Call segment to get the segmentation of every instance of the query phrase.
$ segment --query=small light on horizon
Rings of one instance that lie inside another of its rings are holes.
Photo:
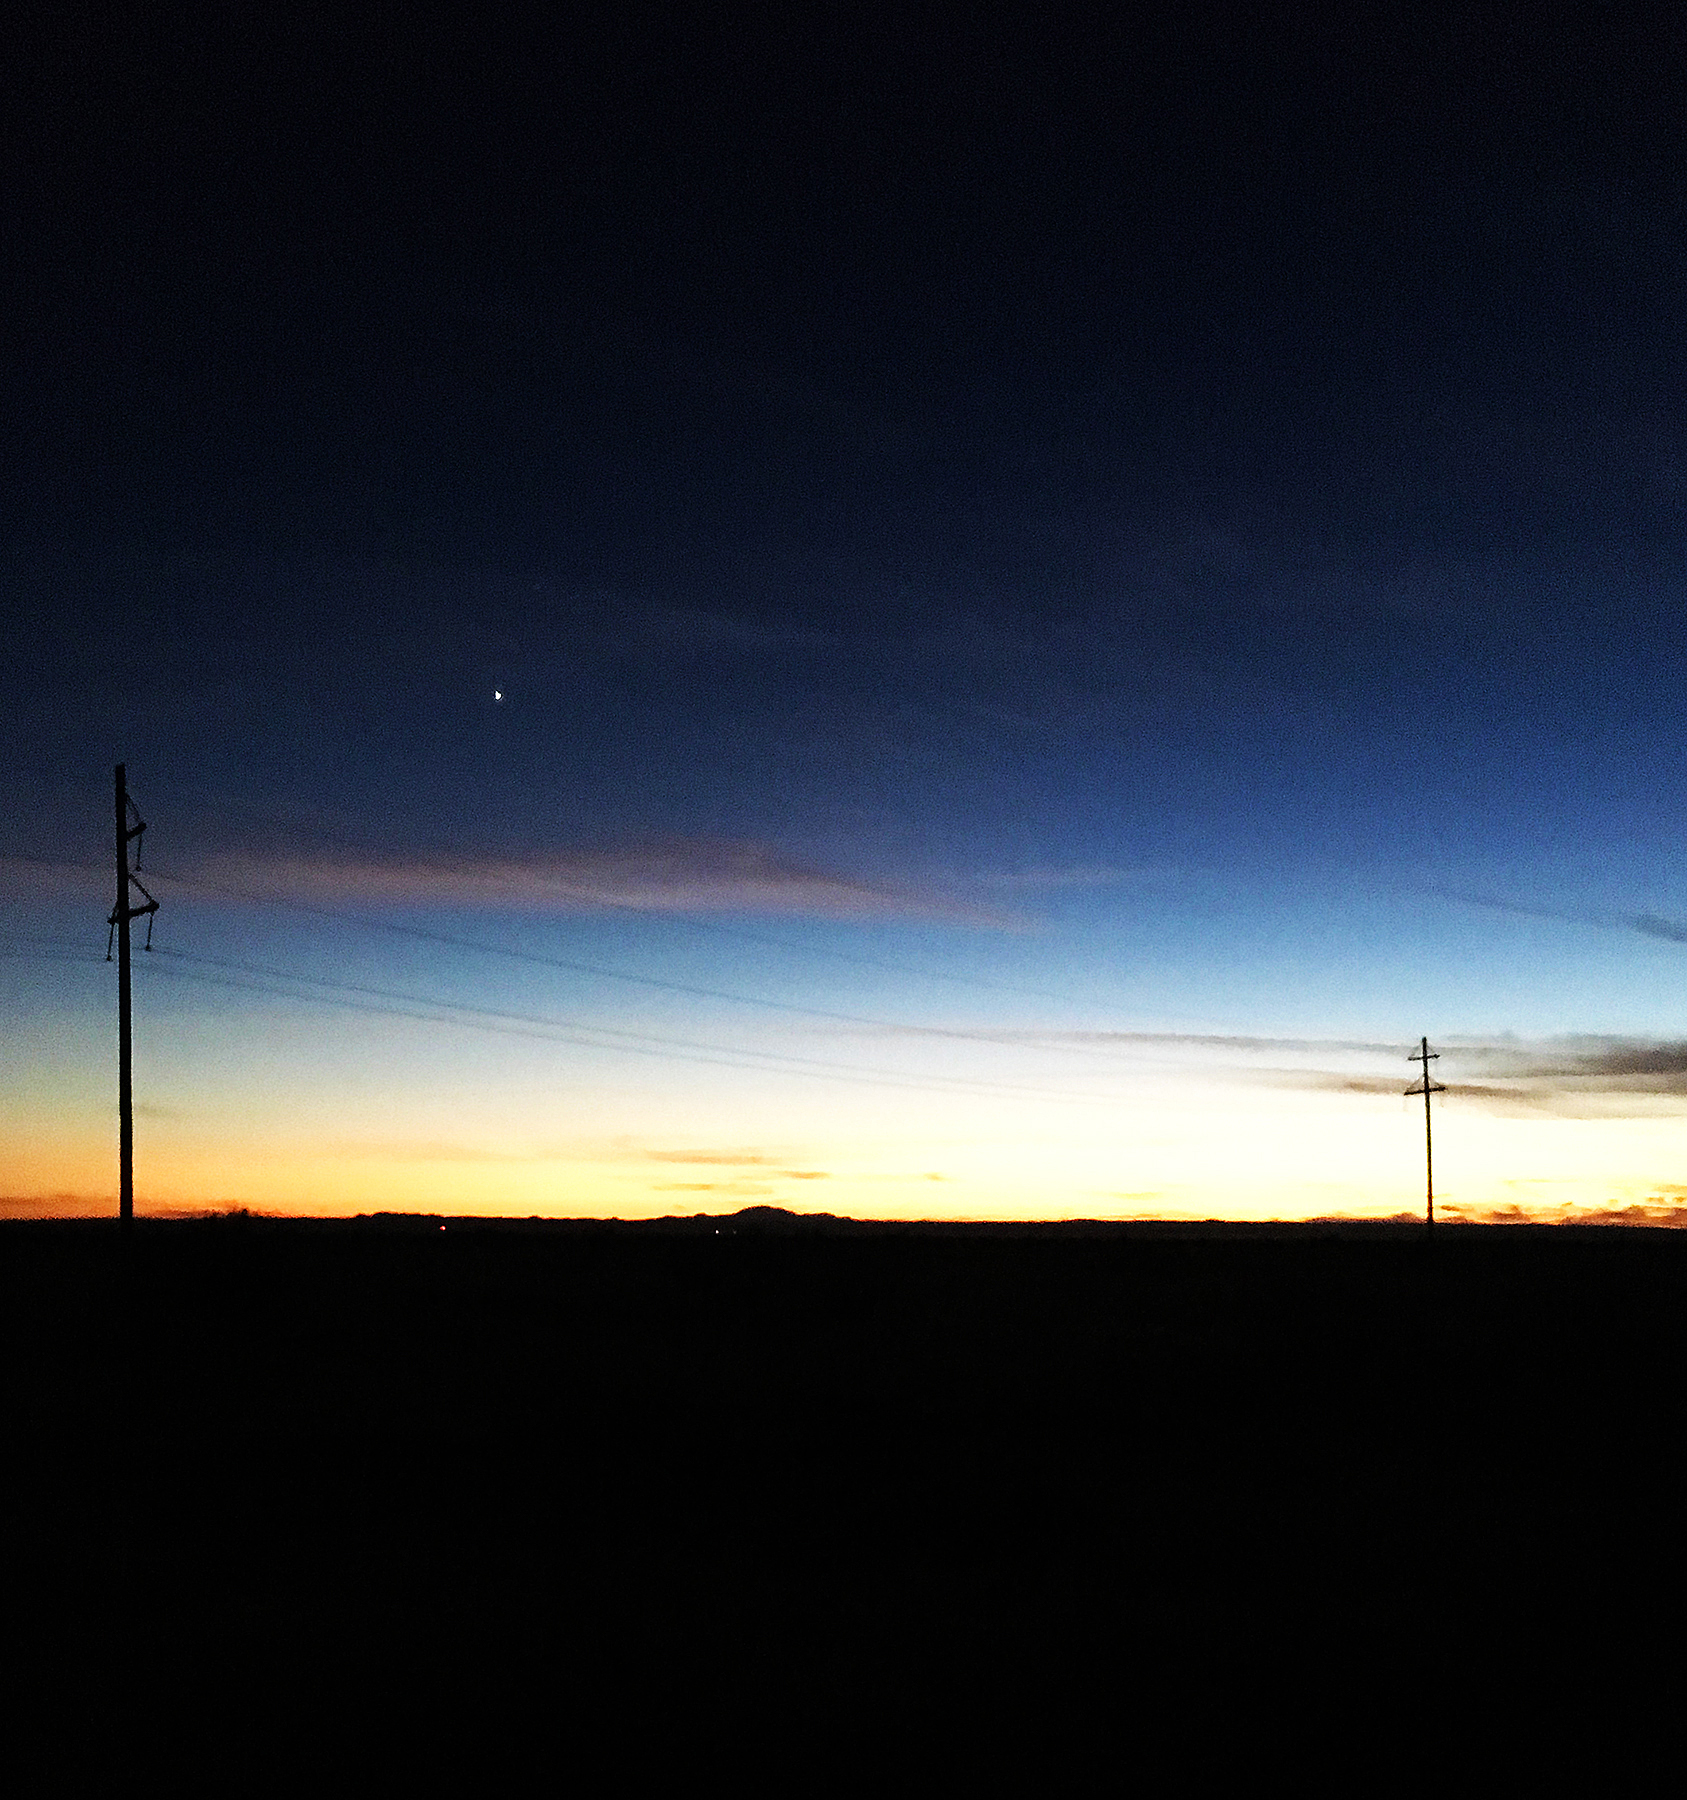
[[[494,690],[494,698],[495,702],[501,702],[503,698],[502,692],[499,690]]]

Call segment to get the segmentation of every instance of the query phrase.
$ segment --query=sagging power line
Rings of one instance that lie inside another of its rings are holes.
[[[511,947],[235,887],[198,877],[188,877],[155,870],[155,876],[189,890],[207,891],[378,932],[389,933],[439,945],[678,994],[914,1036],[978,1042],[1004,1047],[1022,1047],[1021,1042],[994,1032],[918,1024],[843,1012],[636,973],[602,964]],[[1045,1052],[1118,1060],[1113,1053],[1096,1046],[1031,1041],[1031,1046]]]
[[[909,1077],[894,1071],[783,1052],[633,1031],[627,1029],[513,1011],[286,970],[264,965],[172,949],[161,953],[173,959],[262,978],[239,980],[168,968],[163,971],[177,978],[356,1011],[578,1046],[739,1068],[808,1075],[933,1092],[1023,1097],[1078,1105],[1108,1103],[1050,1089],[939,1075]],[[332,989],[331,994],[313,993],[300,988]],[[340,994],[359,996],[356,1000],[340,999]]]
[[[393,934],[441,946],[684,995],[913,1036],[984,1043],[999,1047],[1112,1061],[1135,1060],[1100,1045],[1052,1041],[1059,1033],[1030,1034],[925,1024],[843,1012],[636,973],[607,965],[497,944],[237,886],[199,876],[187,876],[154,868],[152,876],[193,893],[210,893],[375,932]],[[21,856],[17,859],[52,867],[83,867],[55,859]],[[1159,1041],[1185,1041],[1187,1033],[1131,1034],[1135,1039],[1148,1035]],[[1012,989],[1031,994],[1038,990]]]
[[[645,920],[654,915],[690,931],[756,944],[791,955],[842,963],[993,992],[1015,994],[1067,1004],[1082,1004],[1078,996],[1018,983],[942,970],[904,960],[873,956],[830,946],[804,943],[681,911],[673,911],[617,898],[592,885],[547,874],[547,884],[579,898],[589,909],[622,912]],[[237,800],[232,803],[250,819],[292,835],[301,832],[355,855],[358,849],[344,834],[329,830],[317,822],[302,825]],[[484,876],[484,871],[460,860],[429,858],[428,868],[444,872]]]
[[[998,1094],[1077,1103],[1108,1104],[1087,1096],[963,1077],[909,1073],[783,1052],[664,1035],[498,1008],[181,950],[163,954],[259,980],[159,968],[179,979],[343,1009],[568,1044],[576,1047],[861,1083],[956,1093]],[[164,879],[287,910],[466,950],[688,994],[924,1037],[971,1040],[1006,1047],[1015,1034],[913,1024],[839,1012],[655,977],[487,942],[198,879],[165,875]],[[148,917],[148,951],[158,902],[138,878],[140,841],[147,828],[127,791],[124,764],[115,769],[114,847],[119,898],[110,916],[107,962],[115,946],[119,963],[120,1217],[133,1217],[132,1020],[130,989],[130,925],[135,918]],[[1434,1227],[1434,1203],[1431,1095],[1447,1091],[1429,1072],[1439,1053],[1429,1052],[1426,1036],[1409,1060],[1423,1064],[1423,1075],[1406,1092],[1425,1099],[1426,1225]],[[1092,1047],[1034,1042],[1029,1047],[1102,1055]],[[41,938],[36,942],[66,961],[73,944]],[[22,951],[0,946],[0,954],[40,956],[43,950]]]

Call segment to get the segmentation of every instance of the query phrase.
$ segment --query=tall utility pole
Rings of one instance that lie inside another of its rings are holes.
[[[1432,1080],[1429,1065],[1431,1061],[1440,1059],[1438,1053],[1429,1052],[1426,1037],[1420,1040],[1420,1051],[1410,1054],[1407,1060],[1423,1063],[1423,1074],[1421,1079],[1406,1090],[1407,1096],[1422,1093],[1424,1099],[1426,1162],[1426,1226],[1432,1231],[1434,1223],[1433,1172],[1430,1098],[1432,1093],[1446,1091],[1444,1085]]]
[[[126,791],[126,765],[118,764],[115,769],[115,848],[116,904],[108,922],[115,934],[118,966],[120,1218],[126,1228],[133,1219],[133,1137],[131,1028],[131,920],[141,916],[149,916],[147,948],[151,949],[151,919],[159,903],[149,894],[130,867],[129,846],[134,841],[138,865],[140,840],[146,828]],[[131,906],[131,888],[140,890],[145,904]],[[111,961],[111,940],[109,936],[107,961]]]

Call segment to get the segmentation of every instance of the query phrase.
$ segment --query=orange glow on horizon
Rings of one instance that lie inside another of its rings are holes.
[[[143,1119],[137,1162],[137,1209],[158,1214],[244,1209],[310,1217],[406,1211],[461,1216],[646,1218],[736,1211],[753,1204],[868,1219],[1224,1219],[1240,1221],[1421,1216],[1421,1126],[1384,1100],[1307,1094],[1227,1105],[1217,1132],[1211,1095],[1190,1091],[1181,1110],[1168,1102],[1079,1130],[1024,1119],[923,1137],[905,1128],[826,1144],[809,1129],[775,1139],[764,1130],[724,1136],[693,1116],[656,1133],[544,1140],[506,1130],[448,1139],[405,1132],[237,1131],[166,1117]],[[1448,1219],[1532,1220],[1619,1217],[1668,1224],[1687,1203],[1687,1188],[1663,1178],[1687,1157],[1687,1121],[1677,1117],[1529,1120],[1450,1109],[1437,1123],[1437,1213]],[[0,1139],[0,1213],[7,1217],[98,1216],[115,1210],[113,1134],[107,1125],[49,1119],[33,1126],[13,1115]]]

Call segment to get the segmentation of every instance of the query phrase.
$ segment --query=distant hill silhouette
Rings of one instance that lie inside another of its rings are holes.
[[[721,1234],[793,1235],[808,1232],[833,1233],[856,1226],[857,1221],[846,1221],[830,1213],[806,1214],[771,1205],[753,1205],[723,1218],[717,1217],[712,1221]]]

